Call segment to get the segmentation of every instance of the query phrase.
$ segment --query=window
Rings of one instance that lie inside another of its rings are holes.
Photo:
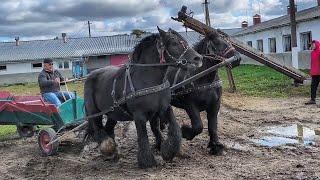
[[[7,70],[7,66],[5,65],[0,65],[0,71],[6,71]]]
[[[58,62],[58,68],[61,69],[69,69],[69,61],[62,61]]]
[[[269,52],[272,53],[276,53],[276,38],[269,38]]]
[[[61,69],[63,69],[63,62],[59,62],[58,64],[58,68]]]
[[[69,69],[69,61],[64,61],[64,69]]]
[[[42,63],[32,63],[32,68],[42,68]]]
[[[247,44],[248,46],[252,47],[252,41],[248,41]]]
[[[284,52],[290,52],[291,50],[291,35],[285,35],[284,37],[283,35],[283,40]]]
[[[311,32],[305,32],[300,34],[301,42],[301,50],[309,50],[310,48],[310,46],[312,41],[312,37]]]
[[[263,52],[263,40],[257,40],[257,49],[262,52]]]

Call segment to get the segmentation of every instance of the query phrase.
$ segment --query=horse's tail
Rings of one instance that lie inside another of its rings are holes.
[[[168,131],[167,138],[161,145],[161,154],[162,158],[166,161],[170,161],[179,153],[181,145],[181,131],[179,126],[176,120],[171,107],[169,107],[168,110],[168,117],[167,115],[168,121]]]

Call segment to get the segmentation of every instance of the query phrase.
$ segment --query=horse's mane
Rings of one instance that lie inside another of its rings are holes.
[[[145,48],[150,46],[156,43],[155,42],[155,41],[160,38],[159,34],[153,34],[151,35],[146,37],[141,40],[134,48],[130,62],[133,63],[138,63],[142,52]]]

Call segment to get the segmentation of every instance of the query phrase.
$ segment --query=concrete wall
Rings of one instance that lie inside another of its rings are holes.
[[[39,72],[34,72],[30,73],[24,73],[12,74],[8,74],[0,75],[0,85],[8,84],[12,84],[23,83],[37,82],[38,78]],[[72,71],[70,70],[59,70],[59,71],[62,75],[62,76],[70,78],[72,77]]]
[[[292,57],[290,52],[285,52],[287,53],[272,53],[266,54],[274,57],[279,61],[276,61],[282,65],[284,65],[289,67],[291,66],[292,68],[292,60],[291,62]],[[299,69],[310,69],[310,59],[311,51],[302,51],[298,53],[299,63]],[[258,62],[254,60],[243,55],[242,54],[242,59],[241,64],[246,64],[263,65]]]

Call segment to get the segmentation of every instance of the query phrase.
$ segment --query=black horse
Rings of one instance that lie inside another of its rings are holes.
[[[156,162],[149,146],[146,125],[148,120],[153,128],[156,120],[152,120],[157,116],[167,119],[169,126],[168,137],[161,147],[161,154],[164,160],[172,160],[180,148],[181,138],[181,132],[179,126],[176,121],[170,104],[171,96],[170,85],[165,77],[168,67],[182,67],[184,71],[196,68],[189,68],[202,65],[202,56],[188,46],[187,42],[176,32],[172,30],[166,32],[158,28],[159,34],[154,34],[145,38],[135,47],[130,61],[123,67],[118,67],[108,66],[104,68],[93,71],[86,80],[84,87],[84,95],[86,112],[89,119],[89,125],[87,129],[87,135],[100,144],[109,139],[108,137],[114,138],[114,127],[118,121],[129,121],[133,120],[135,122],[138,138],[138,165],[143,168],[155,166]],[[102,115],[107,114],[107,121],[104,127],[102,121]]]
[[[218,75],[218,71],[215,71],[195,81],[189,85],[174,92],[173,98],[171,102],[171,105],[185,110],[190,118],[192,126],[182,125],[181,129],[183,138],[190,140],[203,131],[203,123],[200,116],[200,112],[205,111],[207,112],[208,128],[210,138],[208,146],[210,149],[210,154],[215,155],[219,155],[223,152],[224,146],[219,141],[217,131],[217,127],[218,121],[217,116],[220,108],[222,91],[221,83]],[[236,55],[239,58],[230,65],[233,67],[238,66],[241,60],[238,52],[234,49],[230,43],[220,38],[217,33],[211,33],[195,45],[194,49],[200,54],[209,56],[215,54],[214,58],[219,58],[214,60],[205,56],[203,60],[203,66],[193,73],[198,73],[213,66],[222,61],[222,58],[229,58]],[[177,77],[183,77],[181,74],[178,76],[176,71],[171,71],[167,77],[173,81],[177,81]],[[156,137],[159,136],[159,129],[154,128],[153,131]],[[166,122],[166,118],[160,120],[162,128]],[[157,139],[157,144],[161,144],[161,137]],[[194,74],[190,74],[185,74],[186,77]]]

